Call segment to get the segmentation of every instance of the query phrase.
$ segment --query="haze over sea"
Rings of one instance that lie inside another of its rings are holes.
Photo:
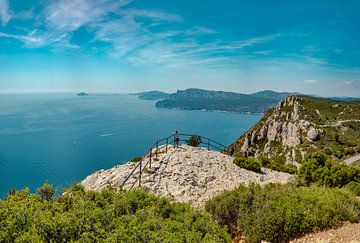
[[[180,132],[198,134],[212,138],[224,144],[228,145],[259,120],[262,115],[196,111],[175,110],[155,108],[154,101],[146,101],[140,100],[135,96],[123,94],[119,95],[92,95],[85,97],[78,97],[73,94],[13,94],[11,95],[0,95],[0,197],[6,196],[9,188],[19,189],[27,185],[33,191],[47,180],[59,188],[69,186],[81,180],[94,171],[108,168],[125,162],[144,153],[155,140],[168,136],[177,128]]]

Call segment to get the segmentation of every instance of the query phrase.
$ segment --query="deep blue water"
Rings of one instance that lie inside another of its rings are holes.
[[[22,94],[20,95],[0,95],[0,197],[6,196],[9,188],[19,189],[27,185],[33,191],[47,180],[58,188],[68,186],[82,179],[94,171],[123,163],[136,156],[141,155],[152,145],[155,140],[168,136],[176,129],[183,133],[191,133],[198,134],[212,138],[224,144],[228,145],[259,120],[262,115],[253,115],[230,113],[195,111],[173,110],[155,108],[154,101],[143,101],[134,96],[128,95],[93,95],[85,97],[78,97],[71,94]]]

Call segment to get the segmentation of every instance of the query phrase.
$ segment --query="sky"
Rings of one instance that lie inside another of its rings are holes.
[[[174,92],[179,89],[199,88],[249,93],[267,89],[330,96],[360,96],[360,1],[356,0],[249,0],[118,0],[114,1],[108,0],[0,0],[0,93],[43,92],[105,92],[118,93],[151,90]]]

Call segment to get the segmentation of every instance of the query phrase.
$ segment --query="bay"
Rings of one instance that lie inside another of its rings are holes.
[[[33,192],[46,181],[55,185],[58,190],[76,183],[95,171],[102,169],[107,169],[141,155],[158,139],[168,136],[176,129],[181,133],[197,134],[211,138],[226,145],[230,144],[244,132],[261,119],[261,115],[202,111],[196,111],[161,109],[155,107],[155,101],[148,101],[140,100],[135,96],[124,94],[96,94],[88,96],[78,97],[73,94],[10,94],[0,96],[0,197],[6,196],[9,188],[20,189],[27,185]]]

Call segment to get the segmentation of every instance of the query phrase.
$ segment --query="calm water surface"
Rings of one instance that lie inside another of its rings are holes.
[[[173,110],[155,108],[154,101],[143,101],[134,96],[128,95],[93,95],[85,97],[78,97],[71,94],[23,94],[21,95],[0,95],[0,197],[5,196],[9,188],[19,189],[27,185],[33,191],[47,180],[59,188],[68,186],[82,179],[94,171],[123,163],[136,156],[142,155],[155,140],[168,136],[175,128],[184,133],[200,134],[214,139],[224,144],[228,145],[259,120],[262,115],[253,115],[230,113],[195,111]]]

